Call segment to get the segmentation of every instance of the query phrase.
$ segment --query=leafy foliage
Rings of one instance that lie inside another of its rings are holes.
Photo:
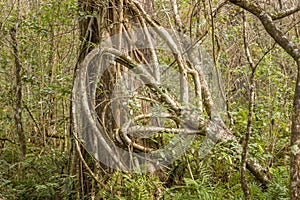
[[[83,13],[79,13],[76,0],[55,1],[53,0],[27,1],[18,6],[16,1],[3,0],[0,4],[0,42],[2,49],[0,55],[0,198],[9,199],[90,199],[92,195],[97,199],[223,199],[244,199],[240,183],[240,157],[230,144],[217,144],[209,154],[202,158],[198,157],[203,138],[197,137],[189,151],[169,168],[184,162],[183,176],[168,188],[166,184],[172,171],[153,174],[129,174],[116,172],[103,176],[101,181],[108,186],[109,191],[102,187],[89,177],[93,187],[93,194],[85,194],[81,197],[80,178],[74,168],[86,172],[77,155],[75,166],[71,165],[71,154],[75,153],[71,145],[72,141],[69,135],[70,123],[69,109],[70,105],[70,96],[74,72],[80,47],[79,32],[77,25],[77,18],[89,18]],[[271,182],[265,190],[249,172],[247,178],[253,199],[289,199],[290,194],[289,187],[289,148],[291,125],[292,102],[296,75],[296,67],[286,53],[274,43],[253,16],[247,14],[251,55],[258,66],[256,73],[254,116],[249,151],[253,159],[268,169]],[[232,116],[225,119],[228,126],[233,119],[232,132],[241,142],[245,134],[248,116],[249,72],[241,38],[242,24],[240,9],[226,5],[214,16],[214,35],[203,39],[202,44],[211,57],[215,56],[216,65],[224,78],[225,94],[228,102],[226,115]],[[18,39],[20,58],[22,65],[23,101],[23,120],[28,150],[24,161],[20,160],[18,139],[15,134],[14,119],[15,86],[13,74],[14,63],[9,31],[18,24]],[[211,19],[208,2],[216,9],[220,1],[177,1],[180,7],[180,14],[191,38],[198,39],[207,29],[208,35],[212,34]],[[161,24],[169,27],[174,24],[169,2],[155,0],[156,16]],[[292,40],[299,44],[299,25],[294,25],[294,16],[283,19],[279,22]],[[168,64],[172,62],[162,53],[160,60]],[[140,107],[132,103],[132,110],[138,112]],[[164,136],[163,140],[168,141],[171,134]],[[87,165],[91,165],[95,162],[91,157]],[[101,174],[99,168],[95,168],[96,173]],[[211,47],[214,38],[215,50]]]

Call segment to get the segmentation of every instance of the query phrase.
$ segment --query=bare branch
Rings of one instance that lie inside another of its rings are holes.
[[[291,8],[279,13],[273,14],[271,14],[272,19],[274,20],[278,20],[289,16],[296,13],[296,12],[300,11],[300,3],[297,7]]]
[[[181,33],[183,30],[184,32],[184,27],[180,18],[180,16],[178,12],[178,8],[176,0],[170,0],[171,6],[172,6],[173,14],[174,19],[176,27],[177,27],[177,31]]]
[[[95,181],[105,189],[105,190],[110,191],[110,190],[107,186],[107,185],[103,183],[98,179],[97,175],[93,173],[92,169],[89,167],[84,158],[81,152],[80,144],[77,137],[76,137],[74,133],[75,139],[75,141],[76,149],[80,159],[84,166],[87,170],[88,172]]]
[[[128,134],[139,138],[148,137],[159,132],[177,133],[194,134],[200,134],[205,135],[199,130],[195,130],[180,128],[170,128],[151,126],[140,126],[136,125],[138,126],[132,126],[128,128]],[[146,134],[143,134],[144,133]]]

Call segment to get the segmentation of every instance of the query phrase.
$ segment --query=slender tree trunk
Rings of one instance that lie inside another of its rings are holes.
[[[19,56],[18,46],[17,39],[17,25],[16,28],[11,28],[10,33],[12,41],[13,50],[15,62],[15,77],[16,81],[15,84],[15,99],[16,97],[15,104],[15,117],[14,115],[16,130],[16,134],[18,135],[20,144],[21,156],[21,160],[24,160],[26,155],[26,144],[25,135],[23,130],[22,117],[22,108],[23,110],[22,103],[22,84],[21,75],[22,67],[21,62]]]
[[[298,68],[296,86],[294,99],[292,123],[291,147],[291,169],[290,173],[291,179],[291,199],[294,200],[299,200],[300,198],[300,56],[297,62]]]
[[[248,43],[247,38],[247,33],[246,35],[247,29],[247,22],[245,12],[244,10],[243,15],[243,36],[245,53],[247,58],[247,60],[251,69],[250,79],[249,92],[249,109],[247,125],[247,129],[245,137],[243,143],[242,159],[241,164],[241,183],[244,194],[246,200],[250,200],[251,198],[251,192],[248,186],[247,180],[246,177],[246,168],[247,162],[248,146],[249,142],[252,131],[252,125],[255,95],[255,79],[256,67],[253,62],[250,52]]]

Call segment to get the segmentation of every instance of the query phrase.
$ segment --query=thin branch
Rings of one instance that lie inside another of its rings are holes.
[[[0,141],[5,141],[3,142],[7,141],[11,143],[17,145],[15,144],[18,144],[13,141],[7,138],[0,138]]]
[[[255,68],[260,64],[265,57],[267,55],[274,49],[277,43],[276,44],[276,40],[269,49],[268,47],[268,49],[263,55],[257,62],[255,65]],[[293,27],[299,23],[300,23],[300,21],[297,22],[292,26],[287,29],[284,33],[285,34],[290,31]]]
[[[175,59],[181,63],[178,63],[181,70],[180,71],[180,87],[181,101],[183,104],[187,104],[189,100],[188,83],[188,77],[186,68],[184,64],[183,58],[178,57],[178,59]],[[183,25],[179,14],[178,7],[176,0],[170,0],[173,12],[173,15],[175,23],[177,30],[180,33],[184,33],[182,32],[186,30],[185,29]],[[180,52],[182,52],[182,47],[180,44]],[[179,41],[183,39],[180,36]],[[177,37],[177,34],[176,35]],[[183,66],[180,66],[181,65]]]
[[[210,4],[212,4],[211,0],[208,1],[210,12],[211,28],[211,36],[213,52],[212,51],[213,55],[213,60],[215,66],[216,64],[216,59],[215,44],[215,32],[214,19],[212,9],[212,5]]]
[[[140,150],[144,152],[150,152],[154,150],[154,149],[147,147],[144,146],[136,143],[131,139],[129,138],[128,133],[128,129],[132,121],[133,120],[129,120],[128,122],[124,124],[120,130],[118,128],[116,131],[116,135],[124,141],[126,145],[131,146],[136,149]]]
[[[221,9],[222,8],[228,3],[228,0],[226,0],[224,1],[218,5],[218,7],[212,11],[212,16],[215,17],[216,17],[216,16]]]
[[[272,18],[272,20],[278,20],[289,16],[296,13],[296,12],[300,11],[300,3],[297,7],[291,8],[279,13],[274,14],[270,14]]]
[[[148,137],[159,132],[172,133],[176,133],[195,134],[200,134],[204,136],[206,136],[199,130],[195,130],[180,128],[169,128],[153,126],[140,126],[136,125],[138,126],[133,126],[129,127],[127,131],[129,135],[131,135],[135,137],[141,138],[145,136]]]
[[[144,29],[146,38],[149,44],[152,62],[151,64],[153,65],[153,75],[158,82],[160,82],[160,68],[158,58],[154,48],[153,41],[150,34],[147,26],[146,25],[144,18],[142,16],[138,15],[140,21],[143,28]]]
[[[246,174],[246,166],[247,162],[248,146],[252,130],[252,120],[254,105],[254,98],[255,92],[254,94],[255,84],[255,74],[256,68],[253,63],[249,48],[249,45],[247,41],[247,34],[246,36],[247,26],[245,12],[244,10],[243,15],[243,37],[245,53],[250,67],[252,71],[250,78],[250,88],[249,105],[249,109],[247,125],[247,130],[243,143],[242,159],[241,164],[241,183],[242,187],[245,197],[246,200],[250,200],[251,199],[251,195],[250,190],[247,183]]]
[[[109,191],[110,191],[110,187],[109,189],[106,184],[102,183],[97,177],[96,174],[94,174],[92,170],[88,165],[85,160],[81,152],[80,144],[79,143],[78,139],[75,135],[74,133],[75,141],[76,149],[80,159],[86,169],[93,179],[106,190]]]
[[[185,51],[181,54],[183,55],[187,54],[189,51],[197,45],[198,45],[202,44],[200,43],[208,33],[208,30],[206,30],[198,39],[185,49]],[[173,60],[169,66],[162,72],[164,73],[173,66],[174,66],[174,65],[176,62],[176,60]]]
[[[172,6],[173,14],[174,19],[177,30],[180,33],[182,33],[182,31],[185,31],[185,28],[182,23],[178,10],[178,6],[176,0],[170,0],[171,6]]]
[[[23,104],[25,109],[28,113],[30,117],[34,123],[37,129],[38,129],[38,133],[40,133],[40,135],[43,135],[39,125],[38,124],[32,113],[29,109],[27,105],[26,105],[24,101],[23,100]]]

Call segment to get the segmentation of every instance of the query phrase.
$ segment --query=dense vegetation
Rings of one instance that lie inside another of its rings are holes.
[[[226,108],[222,116],[230,132],[247,151],[247,160],[261,166],[262,173],[266,174],[267,184],[247,170],[241,182],[241,175],[243,163],[242,152],[228,141],[218,142],[210,152],[199,159],[199,150],[204,139],[201,135],[197,135],[188,151],[171,165],[169,169],[153,173],[129,173],[105,169],[93,156],[82,150],[84,162],[81,158],[75,144],[74,131],[70,109],[71,105],[73,81],[80,63],[84,44],[80,22],[106,15],[96,10],[85,10],[79,5],[85,2],[102,7],[114,5],[124,1],[84,1],[68,0],[62,1],[48,0],[26,1],[12,1],[2,0],[0,4],[0,40],[2,48],[0,54],[0,199],[166,199],[244,199],[246,190],[242,184],[246,179],[252,199],[291,199],[290,176],[291,155],[296,155],[300,147],[291,145],[293,103],[298,69],[294,58],[272,38],[259,19],[245,9],[226,1],[177,1],[182,26],[182,31],[174,17],[174,1],[154,1],[152,16],[161,26],[183,32],[195,41],[199,41],[215,65],[223,81]],[[297,1],[280,1],[259,2],[260,7],[272,14],[275,24],[285,35],[290,42],[300,46],[299,8],[290,13],[275,20],[277,14],[299,5]],[[169,65],[174,60],[169,60],[166,54],[161,53],[159,59]],[[247,133],[249,137],[248,145],[244,144]],[[118,25],[118,18],[112,26]],[[168,135],[160,136],[167,140]],[[95,47],[96,43],[89,46]]]

